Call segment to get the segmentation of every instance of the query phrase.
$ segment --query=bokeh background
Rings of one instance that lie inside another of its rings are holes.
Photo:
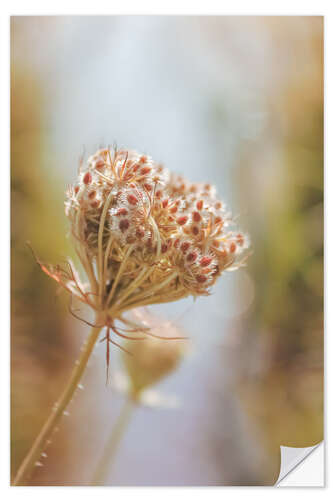
[[[212,181],[252,239],[252,252],[247,267],[221,277],[212,296],[151,308],[186,330],[191,339],[191,350],[178,369],[155,388],[163,394],[179,399],[176,408],[137,407],[107,480],[109,485],[274,485],[280,466],[280,446],[308,447],[323,439],[323,19],[319,17],[203,17],[107,16],[103,17],[12,17],[11,22],[11,216],[12,238],[11,282],[11,402],[12,472],[13,476],[63,387],[88,328],[69,317],[66,297],[58,294],[55,285],[40,270],[25,242],[29,241],[42,260],[55,263],[74,253],[68,240],[63,204],[65,186],[75,179],[80,155],[93,152],[100,145],[112,144],[142,150],[193,181]],[[105,346],[100,344],[83,380],[84,390],[78,393],[47,450],[47,456],[31,477],[31,485],[87,485],[125,396],[105,385]],[[115,374],[120,368],[118,351],[112,351],[111,364]]]

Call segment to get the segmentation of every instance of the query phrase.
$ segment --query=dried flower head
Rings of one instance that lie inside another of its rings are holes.
[[[123,355],[123,361],[130,380],[130,394],[135,400],[141,396],[141,392],[157,382],[176,369],[186,353],[187,347],[186,343],[178,327],[168,321],[155,317],[140,309],[133,312],[134,318],[149,328],[150,336],[143,342],[126,340],[125,345],[134,356]],[[165,340],[178,340],[174,342],[165,342]]]
[[[173,175],[150,157],[133,151],[106,149],[99,150],[89,158],[86,164],[80,166],[77,183],[68,189],[65,206],[76,251],[86,272],[89,284],[82,284],[72,264],[64,268],[41,265],[43,270],[78,299],[92,307],[96,312],[100,322],[122,337],[137,331],[123,315],[127,311],[140,306],[173,301],[189,296],[207,295],[219,276],[225,271],[235,269],[243,263],[242,254],[248,246],[248,237],[233,226],[233,220],[224,203],[217,198],[215,188],[209,184],[190,183],[181,177]],[[126,326],[124,331],[115,327],[115,320],[123,321]],[[111,339],[107,334],[108,345]]]

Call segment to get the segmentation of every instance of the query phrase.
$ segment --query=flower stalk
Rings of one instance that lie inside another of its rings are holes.
[[[115,424],[111,432],[95,471],[94,475],[90,484],[93,486],[104,486],[106,481],[120,443],[128,427],[129,422],[135,408],[135,402],[131,397],[127,397],[124,402],[123,406]]]
[[[101,328],[99,327],[93,327],[84,345],[77,363],[73,370],[70,378],[60,398],[53,408],[47,420],[41,430],[29,452],[20,467],[12,484],[16,486],[24,485],[28,479],[36,463],[39,459],[46,445],[46,443],[62,416],[66,408],[70,402],[76,390],[81,379],[91,354],[98,338]]]

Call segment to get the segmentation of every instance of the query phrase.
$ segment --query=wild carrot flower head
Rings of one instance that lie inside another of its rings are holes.
[[[133,151],[101,149],[88,159],[87,164],[81,167],[76,184],[67,190],[66,210],[77,251],[99,296],[100,308],[121,311],[142,305],[176,300],[189,295],[206,295],[216,280],[224,271],[237,267],[244,249],[248,247],[248,238],[240,231],[235,229],[231,216],[224,203],[217,198],[215,188],[209,184],[191,183],[179,176],[171,175],[169,171],[149,157]]]

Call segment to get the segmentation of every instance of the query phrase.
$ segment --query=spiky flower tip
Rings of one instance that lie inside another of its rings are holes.
[[[114,331],[114,319],[125,321],[121,315],[130,309],[151,304],[174,301],[190,295],[194,296],[207,295],[219,276],[225,271],[239,267],[243,261],[242,255],[248,246],[248,237],[235,227],[231,215],[227,210],[224,203],[217,198],[215,188],[209,184],[191,183],[180,176],[173,175],[150,157],[133,151],[100,149],[88,159],[86,164],[80,166],[77,183],[68,189],[65,206],[76,251],[87,274],[89,284],[83,285],[70,262],[67,269],[51,268],[41,264],[42,268],[72,294],[95,309],[106,325]]]

